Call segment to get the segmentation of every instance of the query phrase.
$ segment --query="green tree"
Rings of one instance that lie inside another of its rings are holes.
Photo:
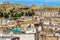
[[[20,14],[17,13],[16,12],[15,17],[19,17],[19,19],[22,15],[19,13]]]
[[[35,13],[33,10],[31,13],[29,10],[27,15],[30,16],[36,15],[35,14]]]
[[[10,15],[13,15],[14,14],[14,10],[12,9],[9,11]]]
[[[8,17],[9,19],[9,14],[5,13],[3,17],[6,19],[6,24],[7,22]]]
[[[1,24],[2,26],[2,21],[3,13],[1,10],[0,12]]]
[[[32,13],[32,16],[36,14],[35,13],[34,11],[30,12]]]
[[[9,18],[9,14],[5,13],[7,14],[4,14],[4,18],[7,18],[5,19]]]
[[[0,18],[4,17],[3,16],[3,12],[1,10],[0,12]]]
[[[22,15],[20,16],[24,16],[24,12],[19,13]]]
[[[13,19],[16,20],[22,16],[22,14],[18,13],[15,14]]]
[[[25,16],[29,16],[27,12],[26,11]]]

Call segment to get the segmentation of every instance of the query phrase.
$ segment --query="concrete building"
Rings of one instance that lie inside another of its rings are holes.
[[[9,35],[10,34],[6,35],[0,35],[0,40],[35,40],[35,35],[33,34],[15,34]]]

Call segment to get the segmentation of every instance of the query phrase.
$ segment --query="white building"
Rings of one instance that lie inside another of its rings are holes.
[[[18,38],[18,40],[35,40],[35,35],[33,34],[14,34],[10,35],[3,35],[1,36],[0,34],[0,40],[11,40],[15,39],[16,40],[15,38]]]

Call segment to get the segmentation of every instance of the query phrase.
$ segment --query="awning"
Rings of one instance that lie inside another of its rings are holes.
[[[11,31],[11,32],[16,33],[21,33],[23,31],[17,28],[12,30]]]
[[[29,21],[25,22],[25,24],[34,24],[34,21],[27,20]]]

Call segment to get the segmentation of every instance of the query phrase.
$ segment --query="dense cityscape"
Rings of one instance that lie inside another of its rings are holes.
[[[3,4],[0,4],[0,40],[60,40],[60,7],[57,7],[53,6],[49,7],[45,5],[38,7],[34,5],[30,6],[15,4],[11,4],[8,2],[3,2]]]

